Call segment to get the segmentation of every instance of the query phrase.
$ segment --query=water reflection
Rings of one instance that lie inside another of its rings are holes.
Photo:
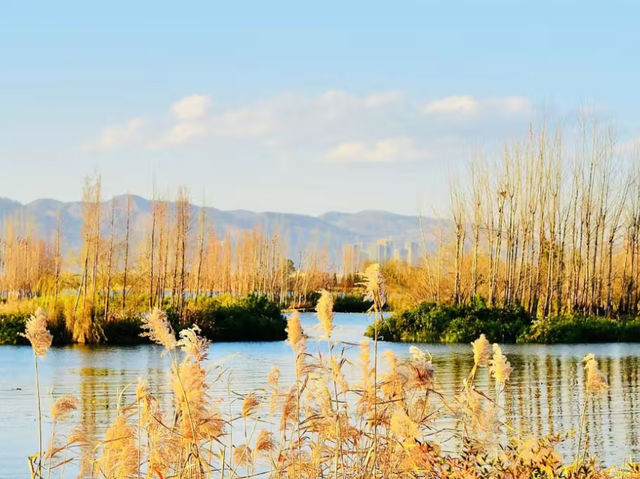
[[[640,352],[638,344],[602,344],[598,345],[506,345],[504,350],[514,370],[504,393],[505,419],[521,436],[568,432],[577,427],[584,399],[582,357],[589,352],[595,353],[611,387],[602,399],[589,405],[586,427],[590,440],[589,449],[597,452],[606,463],[619,464],[632,457],[640,461],[638,399],[640,383]],[[48,410],[53,401],[64,394],[73,394],[82,401],[79,416],[91,435],[101,436],[109,423],[115,419],[119,402],[128,403],[135,398],[135,385],[139,377],[146,378],[152,391],[166,407],[171,400],[168,377],[169,360],[158,346],[145,346],[117,348],[106,347],[94,348],[77,346],[51,350],[41,365],[41,387],[44,392],[45,438],[48,437],[50,422]],[[37,449],[32,354],[28,347],[0,347],[0,440],[4,447],[0,448],[0,478],[28,477],[25,457]],[[222,400],[263,387],[272,365],[281,369],[282,384],[292,384],[294,375],[291,351],[285,342],[267,343],[218,343],[213,345],[208,363],[212,369],[222,363],[231,372],[229,385],[225,379],[212,385],[211,395]],[[456,393],[472,366],[472,356],[468,345],[435,345],[418,345],[432,354],[439,388],[450,396]],[[354,343],[358,343],[369,320],[365,315],[336,314],[335,338]],[[402,357],[408,356],[408,344],[381,343],[380,350],[391,349]],[[310,328],[316,322],[313,314],[302,314],[303,327],[310,336],[317,334]],[[486,369],[478,375],[479,387],[491,388]],[[307,349],[326,351],[326,343],[309,340]],[[571,454],[576,450],[573,438],[562,445],[564,453]],[[355,360],[358,353],[356,346],[346,350],[347,357]],[[233,400],[232,409],[240,407],[240,400]]]

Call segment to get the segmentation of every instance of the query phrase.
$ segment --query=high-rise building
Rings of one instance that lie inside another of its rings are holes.
[[[405,248],[407,252],[407,258],[406,256],[407,262],[411,265],[418,265],[421,259],[420,255],[420,251],[418,243],[413,241],[407,241],[405,244]]]
[[[343,247],[343,275],[350,275],[354,274],[360,270],[364,259],[363,254],[362,247],[362,243],[355,243],[351,244],[345,244]]]
[[[391,237],[378,240],[376,246],[376,258],[379,263],[383,263],[393,258],[393,242]]]

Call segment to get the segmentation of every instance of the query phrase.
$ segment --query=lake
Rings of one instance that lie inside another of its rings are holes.
[[[610,344],[544,345],[506,345],[503,349],[514,369],[505,391],[507,419],[519,430],[537,435],[568,431],[577,427],[583,399],[583,379],[581,359],[589,352],[595,353],[601,368],[611,386],[609,392],[590,408],[587,424],[591,448],[607,464],[621,464],[630,458],[640,460],[640,344]],[[48,411],[51,403],[63,394],[73,394],[81,400],[80,417],[92,433],[99,436],[115,417],[119,395],[126,402],[135,397],[135,387],[138,377],[147,377],[152,392],[168,403],[168,360],[160,347],[146,345],[134,347],[89,347],[77,346],[51,349],[39,367],[45,419],[45,445],[50,424]],[[0,479],[28,478],[27,456],[37,451],[37,435],[33,377],[33,357],[30,347],[0,346]],[[273,364],[281,370],[283,383],[292,383],[294,371],[290,347],[284,342],[216,343],[211,346],[209,363],[214,364],[226,358],[224,365],[230,372],[230,384],[225,380],[212,386],[212,395],[226,400],[230,391],[243,393],[262,387]],[[469,372],[473,361],[470,345],[423,344],[418,346],[432,354],[438,385],[446,393],[452,396]],[[371,318],[364,314],[336,314],[334,338],[358,344]],[[313,340],[316,319],[314,313],[302,313],[301,317],[304,329],[312,338],[308,342],[308,351],[326,350],[326,343]],[[409,344],[382,343],[379,352],[390,349],[403,357],[408,356]],[[569,439],[561,448],[568,454],[575,450],[575,444]],[[487,385],[487,373],[483,371],[478,380],[480,386]],[[347,351],[347,358],[358,354],[356,346]]]

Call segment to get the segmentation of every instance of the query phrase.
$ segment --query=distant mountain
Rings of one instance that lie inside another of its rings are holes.
[[[271,212],[255,212],[244,210],[223,211],[212,207],[205,208],[208,223],[213,223],[217,234],[222,237],[226,234],[259,227],[270,234],[277,232],[288,244],[290,258],[295,260],[311,245],[329,247],[336,258],[344,244],[359,244],[364,251],[370,250],[370,255],[375,255],[375,244],[382,239],[392,239],[393,248],[402,249],[408,241],[432,249],[434,242],[434,233],[438,226],[445,225],[445,221],[415,216],[401,215],[379,210],[368,210],[355,213],[330,212],[317,216]],[[50,238],[56,227],[59,212],[62,222],[64,249],[68,251],[78,248],[81,244],[82,202],[63,202],[51,199],[41,199],[25,204],[6,198],[0,198],[0,221],[12,215],[22,215],[34,222],[41,235]],[[140,238],[149,227],[152,201],[132,194],[132,233]],[[122,231],[126,196],[122,195],[115,197],[118,213],[118,229]],[[192,206],[192,230],[195,230],[200,207]],[[109,202],[105,202],[103,218],[108,216]]]

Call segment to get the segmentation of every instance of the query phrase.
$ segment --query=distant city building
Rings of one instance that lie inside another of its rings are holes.
[[[381,263],[393,260],[398,260],[405,261],[412,265],[416,265],[420,264],[421,258],[421,251],[418,243],[414,241],[405,241],[404,246],[394,243],[393,237],[386,237],[366,245],[366,250],[362,243],[358,243],[359,249],[359,257],[362,262],[368,259]]]
[[[355,243],[351,244],[347,244],[343,246],[343,275],[352,275],[359,271],[366,256],[363,252],[362,243]]]
[[[420,261],[421,257],[418,243],[413,241],[407,241],[404,248],[407,252],[406,259],[407,263],[414,265],[418,265]]]
[[[376,258],[379,263],[383,263],[393,258],[393,243],[392,238],[388,238],[380,239],[377,243],[376,253]]]

